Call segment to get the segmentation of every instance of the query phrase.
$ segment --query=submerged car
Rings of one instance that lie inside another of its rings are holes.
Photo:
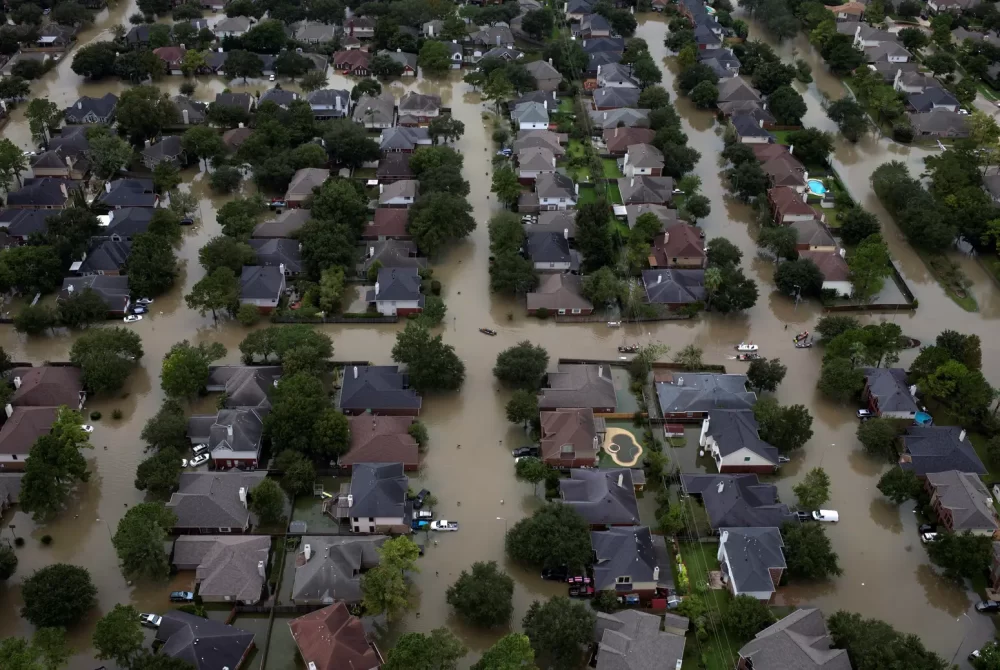
[[[194,602],[194,593],[185,591],[176,591],[170,593],[169,598],[171,602]]]
[[[1000,601],[990,600],[986,600],[976,603],[975,608],[978,612],[987,613],[994,613],[1000,611]]]
[[[137,314],[131,314],[124,317],[123,320],[124,322],[129,323],[141,321],[143,317]]]
[[[926,532],[921,534],[921,542],[925,544],[932,543],[937,539],[938,535],[936,532]]]
[[[818,521],[835,523],[839,521],[839,513],[834,510],[818,510],[811,513],[814,520]]]
[[[438,520],[430,523],[430,528],[432,531],[449,532],[459,531],[459,526],[458,522],[445,520]]]
[[[162,616],[151,613],[140,613],[140,623],[144,626],[154,628],[158,628],[162,622]]]
[[[514,458],[527,457],[539,457],[540,453],[540,448],[535,446],[523,446],[516,449],[512,450],[512,455]]]
[[[84,424],[82,426],[81,424],[81,429],[86,433],[93,433],[94,429],[93,425]]]
[[[874,416],[872,412],[866,409],[858,409],[856,415],[858,419],[863,421],[871,418]]]
[[[543,580],[558,581],[566,581],[569,576],[569,569],[565,566],[559,566],[561,567],[545,568],[541,571],[541,577]]]

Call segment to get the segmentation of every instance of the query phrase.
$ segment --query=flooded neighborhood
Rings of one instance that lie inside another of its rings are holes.
[[[931,561],[918,529],[925,520],[914,499],[896,505],[877,488],[880,478],[897,464],[871,456],[858,440],[859,408],[871,406],[859,398],[839,403],[817,388],[827,350],[815,329],[821,318],[835,315],[856,317],[862,325],[889,323],[898,326],[903,336],[930,346],[945,329],[979,337],[982,376],[995,387],[1000,387],[1000,340],[995,337],[1000,310],[1000,281],[974,255],[951,249],[944,252],[966,276],[977,311],[966,311],[947,293],[872,190],[871,177],[876,168],[890,161],[901,161],[915,178],[926,170],[924,160],[956,145],[924,140],[905,145],[876,130],[864,133],[858,142],[849,142],[826,112],[829,102],[851,95],[840,76],[833,74],[805,31],[778,42],[759,17],[735,6],[731,17],[745,22],[751,39],[770,44],[781,61],[792,65],[801,58],[811,69],[811,84],[795,80],[791,85],[806,103],[800,126],[832,134],[828,173],[860,208],[874,215],[898,276],[886,279],[894,287],[899,280],[913,298],[889,310],[842,300],[825,305],[817,298],[794,299],[778,289],[775,279],[778,258],[757,246],[762,227],[758,209],[734,193],[727,175],[727,122],[715,108],[700,107],[677,89],[683,68],[676,53],[665,45],[671,22],[681,16],[674,3],[664,3],[674,10],[641,11],[619,1],[637,21],[634,37],[644,40],[677,115],[688,146],[700,155],[689,174],[700,178],[700,192],[710,203],[710,213],[695,219],[705,244],[722,237],[742,252],[742,272],[756,283],[758,295],[752,307],[725,312],[711,308],[685,313],[671,302],[669,317],[632,314],[617,307],[606,312],[598,305],[592,318],[557,312],[549,318],[528,315],[524,294],[531,291],[491,291],[492,265],[499,256],[491,245],[490,220],[505,210],[493,176],[508,164],[496,160],[498,151],[521,137],[515,127],[499,145],[493,131],[510,124],[510,114],[496,115],[497,106],[528,92],[518,90],[500,101],[488,86],[468,84],[464,77],[478,67],[467,59],[461,69],[449,69],[442,74],[382,79],[382,91],[398,101],[408,93],[439,97],[439,107],[465,126],[460,136],[445,143],[461,156],[461,175],[468,183],[468,202],[475,229],[426,256],[447,311],[440,323],[429,328],[433,336],[438,334],[464,364],[464,379],[459,390],[426,390],[417,395],[416,412],[370,411],[372,404],[362,404],[357,412],[346,408],[346,392],[352,380],[381,366],[395,366],[394,351],[398,338],[418,322],[393,302],[390,320],[384,310],[364,306],[380,304],[379,291],[384,291],[387,263],[347,283],[344,313],[367,312],[370,318],[315,319],[306,323],[332,340],[331,373],[321,375],[336,409],[350,415],[353,435],[361,421],[412,417],[427,429],[426,449],[422,448],[418,469],[405,472],[404,488],[412,494],[425,489],[434,495],[433,518],[458,522],[458,532],[427,532],[417,524],[411,534],[409,517],[400,532],[420,543],[422,554],[406,577],[412,584],[409,607],[391,621],[381,621],[370,639],[377,640],[379,659],[371,666],[409,667],[401,656],[393,662],[391,649],[408,633],[426,633],[445,626],[469,651],[457,667],[470,667],[506,634],[524,632],[522,621],[534,602],[567,595],[567,582],[541,578],[539,566],[512,559],[504,538],[518,522],[555,503],[547,501],[543,489],[551,489],[547,480],[516,477],[512,449],[540,443],[538,428],[510,421],[507,406],[519,391],[498,379],[493,369],[501,352],[526,341],[548,352],[549,390],[567,365],[586,367],[613,386],[618,404],[608,412],[595,406],[588,416],[611,436],[619,430],[636,440],[646,426],[654,433],[668,460],[660,481],[652,479],[631,496],[639,519],[628,526],[649,527],[657,544],[666,548],[661,582],[679,582],[676,562],[685,550],[674,550],[675,542],[711,547],[704,553],[717,564],[703,566],[704,571],[726,573],[725,561],[720,569],[716,551],[728,532],[712,524],[707,533],[684,531],[676,541],[661,531],[660,486],[668,486],[671,500],[683,493],[688,501],[700,497],[687,488],[687,476],[719,473],[716,461],[704,451],[703,422],[689,411],[679,422],[680,439],[667,439],[662,432],[674,422],[658,397],[660,384],[684,386],[684,379],[711,373],[746,375],[749,363],[737,359],[737,345],[752,343],[764,358],[779,359],[788,371],[774,392],[749,393],[756,399],[773,398],[781,405],[803,405],[811,416],[811,435],[802,447],[790,451],[759,479],[776,487],[778,500],[795,509],[796,492],[792,490],[815,468],[822,468],[829,477],[829,497],[821,509],[837,510],[839,522],[821,524],[839,561],[840,573],[821,579],[784,578],[764,599],[779,618],[816,607],[828,618],[841,609],[885,622],[901,633],[916,635],[926,648],[947,662],[970,668],[968,656],[996,638],[995,615],[977,611],[976,604],[989,598],[983,589],[988,579],[955,579]],[[192,194],[197,204],[174,249],[179,269],[172,288],[152,299],[140,321],[123,324],[119,318],[83,329],[47,328],[40,334],[19,333],[10,321],[35,295],[16,295],[4,306],[5,323],[0,324],[0,345],[16,365],[67,364],[75,342],[95,329],[122,326],[141,338],[142,356],[120,390],[109,393],[89,393],[82,411],[84,422],[94,427],[88,437],[93,450],[83,451],[90,477],[74,486],[63,509],[47,520],[37,521],[16,503],[7,507],[0,518],[0,544],[11,545],[17,557],[17,573],[0,583],[0,638],[31,637],[36,628],[20,611],[25,604],[20,583],[38,569],[64,563],[86,568],[96,588],[96,607],[66,629],[70,670],[127,667],[112,658],[99,658],[93,640],[98,621],[120,604],[133,606],[138,612],[164,615],[178,606],[171,599],[172,592],[195,592],[200,607],[202,599],[195,587],[203,569],[181,568],[176,546],[169,576],[160,580],[140,576],[124,577],[113,539],[125,514],[142,503],[175,499],[136,489],[137,466],[152,455],[140,433],[168,398],[161,384],[161,370],[174,345],[184,340],[194,346],[222,345],[225,355],[212,361],[212,366],[276,365],[273,360],[245,360],[240,345],[249,333],[268,328],[291,328],[294,317],[269,323],[266,316],[248,327],[221,308],[217,320],[210,308],[201,313],[184,300],[207,275],[198,253],[224,230],[215,216],[225,203],[260,192],[266,202],[279,201],[282,195],[258,188],[250,174],[235,193],[221,194],[210,186],[210,174],[204,161],[196,160],[181,168],[179,192]],[[329,459],[316,459],[318,495],[300,495],[289,503],[283,523],[248,531],[248,536],[273,536],[272,544],[264,543],[260,581],[264,580],[264,562],[269,574],[282,576],[258,603],[239,612],[232,603],[204,601],[207,619],[253,633],[253,651],[238,659],[246,669],[314,669],[318,666],[304,658],[303,644],[290,622],[341,599],[296,599],[300,578],[296,571],[321,549],[299,543],[304,533],[312,542],[329,541],[362,532],[350,527],[360,515],[343,512],[348,524],[339,526],[329,509],[346,500],[364,467],[333,469]],[[89,44],[114,40],[114,26],[132,27],[128,18],[141,11],[134,2],[121,1],[98,11],[92,25],[80,29],[74,45],[51,69],[32,82],[29,96],[12,107],[0,135],[24,151],[41,152],[26,116],[29,99],[44,98],[63,111],[82,97],[120,96],[135,85],[114,76],[91,81],[73,72],[74,55]],[[681,619],[674,610],[687,594],[676,588],[658,587],[652,599],[642,594],[642,607],[628,607],[632,602],[623,597],[620,612],[642,612],[668,616],[663,634],[680,640],[680,654],[662,651],[661,660],[673,653],[684,667],[734,668],[741,658],[729,652],[746,648],[718,619],[709,624],[709,642],[699,641],[694,627],[670,634],[670,617]],[[495,561],[513,580],[512,614],[508,623],[491,627],[476,625],[453,607],[449,588],[478,561]],[[187,81],[197,85],[191,99],[213,105],[221,93],[249,93],[255,99],[276,85],[273,76],[227,78],[216,73],[190,77],[166,74],[151,84],[172,99]],[[516,47],[526,52],[523,61],[542,61],[549,35],[569,34],[562,3],[549,3],[558,20],[541,41],[517,33]],[[187,417],[221,414],[232,395],[225,383],[223,392],[179,399]],[[659,359],[638,384],[642,392],[638,399],[630,390],[633,354],[619,353],[633,345]],[[359,174],[374,178],[373,161],[365,161],[353,178],[367,198],[379,202],[393,183],[369,184]],[[330,65],[322,89],[350,91],[362,80]],[[581,85],[551,96],[560,110],[573,109],[574,95],[589,106],[594,92]],[[690,345],[702,349],[703,370],[669,366]],[[608,472],[606,463],[594,468],[550,468],[559,481]],[[264,478],[268,466],[277,474],[277,466],[262,459],[253,466],[217,470]],[[909,369],[921,350],[914,346],[898,352],[898,362],[886,367]],[[594,536],[621,530],[623,524],[586,521]],[[616,228],[616,254],[622,241],[632,227],[620,216]],[[299,82],[278,76],[281,89],[306,96]],[[195,473],[215,472],[221,461],[183,471],[181,481]],[[547,409],[543,387],[539,412],[577,407],[554,400]],[[583,286],[592,270],[585,259],[566,276],[583,275]],[[796,346],[796,335],[807,331],[816,338],[817,346]],[[590,641],[599,668],[606,646],[599,637]],[[257,215],[257,222],[274,219],[284,209],[285,203]],[[735,638],[716,643],[723,651],[718,657],[703,651],[727,633]],[[204,11],[210,27],[226,19],[225,12]],[[546,4],[523,0],[516,28],[524,11],[540,10]],[[541,218],[547,208],[542,204],[540,212],[522,209],[514,219],[519,224],[522,216]],[[529,633],[538,666],[543,667],[544,650]],[[522,193],[533,193],[542,176],[521,182]],[[764,650],[757,663],[738,667],[794,667],[768,663]],[[351,169],[329,163],[327,174],[336,177],[338,169],[350,179]],[[643,254],[638,286],[642,291],[644,272],[658,272],[646,267],[648,254]],[[557,667],[583,667],[591,657],[580,645],[577,665]],[[344,20],[345,32],[355,43],[353,14]],[[976,244],[982,256],[997,255],[994,246]],[[207,532],[203,528],[190,535],[171,533],[171,539],[200,537]],[[587,17],[594,3],[571,0],[566,6],[585,5]],[[41,298],[42,304],[56,305],[56,291]],[[360,249],[386,240],[365,238],[358,245]],[[159,635],[156,629],[146,631],[146,647]],[[991,490],[994,482],[984,468],[981,479]],[[224,670],[205,660],[198,670]],[[736,587],[715,584],[727,598]],[[430,295],[424,291],[416,296],[422,306]],[[580,246],[580,220],[577,216],[577,240],[573,250]],[[157,23],[173,24],[167,11]],[[413,272],[417,285],[431,283]],[[279,377],[275,375],[273,392],[280,394]],[[617,583],[611,593],[629,594]],[[360,667],[332,663],[321,668]],[[637,663],[612,667],[651,668]],[[624,212],[626,203],[616,202],[613,209]],[[641,420],[633,424],[633,414],[649,414]],[[708,501],[686,503],[708,509]],[[709,612],[720,596],[707,599]],[[699,266],[702,277],[712,271],[703,264]],[[555,174],[565,173],[562,156]],[[140,171],[129,170],[129,178],[141,178]],[[623,186],[629,181],[626,170],[619,178]],[[295,294],[292,300],[305,301],[304,292]],[[849,648],[855,668],[859,667],[854,650]],[[676,201],[668,206],[677,220]],[[585,207],[582,197],[570,208]],[[485,665],[489,668],[521,667],[510,665]],[[936,426],[948,425],[935,414]],[[598,579],[596,567],[586,579]],[[276,400],[263,397],[268,409]],[[377,129],[368,136],[380,142]],[[272,460],[280,448],[266,452]],[[281,286],[286,287],[282,263]],[[684,0],[681,5],[704,5]],[[693,585],[695,570],[688,566]],[[938,533],[952,530],[939,525]],[[699,295],[705,296],[704,278]],[[306,530],[295,531],[299,521]],[[590,76],[580,72],[581,82]],[[373,512],[371,532],[376,530]]]

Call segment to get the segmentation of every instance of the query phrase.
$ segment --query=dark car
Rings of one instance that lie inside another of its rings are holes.
[[[194,602],[194,593],[185,591],[174,591],[176,592],[171,592],[169,598],[171,602]]]
[[[544,568],[541,573],[541,578],[545,580],[560,581],[566,581],[569,576],[569,569],[565,566],[559,566],[561,567],[549,568]]]
[[[432,493],[426,489],[421,489],[416,495],[413,499],[413,509],[420,509],[424,503],[425,499]]]
[[[975,604],[975,608],[978,612],[987,613],[994,613],[1000,611],[1000,602],[992,600],[985,600]]]
[[[523,446],[516,449],[512,450],[512,456],[516,458],[523,457],[540,457],[540,451],[539,447],[533,446]]]
[[[921,524],[918,528],[918,532],[921,534],[935,532],[936,526],[932,524]]]

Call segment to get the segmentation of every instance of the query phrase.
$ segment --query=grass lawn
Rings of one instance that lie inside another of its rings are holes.
[[[745,641],[726,636],[721,625],[714,628],[709,627],[709,638],[703,643],[699,643],[694,636],[689,636],[685,649],[685,659],[693,666],[697,666],[699,659],[703,659],[708,670],[729,670],[734,667],[738,657],[738,651]],[[719,545],[693,542],[680,542],[681,558],[687,570],[689,581],[693,589],[696,584],[704,584],[708,582],[708,572],[719,569],[716,555]],[[710,610],[717,611],[724,616],[731,601],[731,596],[727,590],[709,590],[706,595],[706,602]]]
[[[584,146],[581,140],[571,139],[567,146],[567,156],[580,157],[584,156]]]
[[[604,167],[603,174],[604,178],[609,179],[616,179],[621,178],[624,176],[618,167],[616,159],[605,158],[601,160]]]
[[[788,135],[795,131],[783,130],[778,131],[770,131],[773,136],[777,139],[779,143],[787,146],[789,144]]]
[[[838,229],[841,225],[839,221],[839,208],[825,209],[821,207],[818,203],[809,203],[812,208],[817,212],[817,215],[825,216],[826,224],[832,229]]]
[[[622,197],[617,183],[608,183],[608,201],[613,204],[622,204]]]
[[[569,98],[562,98],[559,103],[557,110],[560,113],[572,114],[574,111],[573,99]]]
[[[1000,257],[996,256],[982,255],[979,258],[982,263],[998,282],[1000,284]]]
[[[924,262],[928,269],[952,300],[966,311],[971,312],[978,312],[978,305],[976,299],[970,292],[964,290],[964,295],[959,295],[956,291],[956,286],[945,277],[942,273],[939,266],[941,262],[935,262],[931,255],[917,249],[918,254]]]
[[[591,203],[596,202],[597,196],[595,189],[592,187],[581,187],[579,191],[578,206]]]
[[[985,97],[989,100],[994,102],[1000,99],[997,92],[992,89],[989,85],[984,82],[977,80],[976,83],[977,90]]]

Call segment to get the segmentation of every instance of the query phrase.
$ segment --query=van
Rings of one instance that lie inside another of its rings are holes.
[[[839,512],[832,510],[819,510],[812,513],[813,519],[817,521],[827,522],[831,522],[835,523],[839,521]]]
[[[193,447],[192,451],[193,451],[194,456],[198,456],[208,451],[208,445],[198,445]]]

